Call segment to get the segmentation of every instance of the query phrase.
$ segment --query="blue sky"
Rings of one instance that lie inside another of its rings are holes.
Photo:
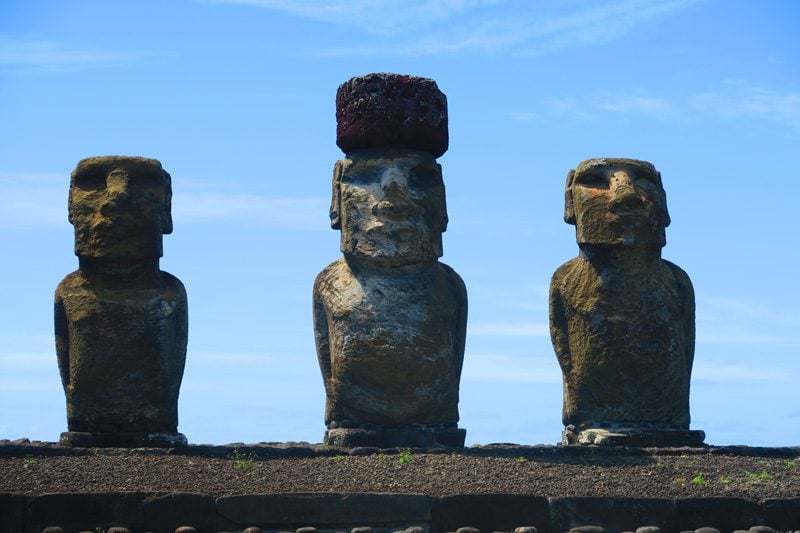
[[[450,149],[442,158],[450,221],[443,259],[465,278],[471,307],[460,406],[468,443],[556,443],[561,435],[561,377],[547,329],[547,289],[553,270],[577,254],[573,227],[562,222],[563,188],[568,170],[592,156],[648,159],[662,172],[672,221],[663,255],[689,272],[696,291],[698,335],[691,396],[692,428],[705,430],[710,444],[800,445],[800,301],[797,185],[800,137],[800,3],[789,1],[665,0],[541,1],[491,0],[303,0],[43,1],[0,0],[0,281],[0,437],[54,440],[66,429],[65,402],[56,365],[52,328],[52,293],[62,277],[78,267],[66,207],[69,174],[82,157],[114,154],[156,157],[173,176],[175,233],[165,237],[162,268],[183,280],[189,296],[190,342],[180,401],[180,430],[194,443],[322,440],[324,393],[314,350],[310,292],[315,274],[339,257],[338,233],[330,229],[327,214],[333,165],[342,155],[335,144],[335,93],[338,85],[354,75],[383,71],[432,77],[449,99]]]

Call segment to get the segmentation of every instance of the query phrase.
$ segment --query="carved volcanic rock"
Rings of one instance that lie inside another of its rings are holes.
[[[386,73],[376,73],[352,78],[339,87],[336,98],[337,144],[346,154],[357,149],[375,147],[387,147],[414,149],[429,152],[435,157],[441,156],[448,148],[447,97],[439,90],[435,81],[426,78]]]

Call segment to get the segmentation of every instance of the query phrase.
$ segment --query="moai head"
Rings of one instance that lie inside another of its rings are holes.
[[[157,160],[138,157],[107,156],[82,159],[71,175],[68,207],[69,219],[75,230],[75,254],[82,258],[116,261],[126,261],[162,257],[162,235],[172,233],[171,202],[171,178]]]
[[[641,246],[646,247],[663,247],[665,243],[665,228],[670,222],[666,204],[666,195],[662,185],[660,174],[650,162],[621,158],[601,158],[582,161],[576,170],[570,170],[566,183],[564,220],[576,226],[576,237],[579,244],[627,247]]]
[[[346,154],[346,159],[337,162],[334,170],[332,202],[330,212],[332,228],[341,230],[341,250],[345,255],[382,263],[407,264],[433,260],[442,256],[442,232],[446,231],[447,221],[444,185],[440,166],[435,159],[446,151],[448,142],[446,98],[433,80],[392,74],[371,74],[353,78],[340,86],[337,93],[337,143]]]

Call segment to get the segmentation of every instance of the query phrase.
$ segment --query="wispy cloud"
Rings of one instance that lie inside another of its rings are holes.
[[[469,52],[491,53],[511,49],[517,54],[545,54],[572,47],[594,45],[610,41],[659,16],[684,8],[697,0],[621,0],[598,2],[577,2],[559,3],[525,0],[350,0],[343,1],[315,0],[296,2],[288,0],[210,0],[219,3],[244,4],[266,8],[310,19],[359,28],[362,33],[358,44],[327,48],[324,53],[330,55],[430,55]],[[373,38],[364,42],[365,35]]]
[[[236,222],[242,225],[303,230],[326,230],[329,225],[328,215],[329,199],[320,197],[273,197],[247,193],[189,192],[173,198],[173,217],[187,223],[195,222],[222,221]]]
[[[55,173],[14,173],[0,172],[0,188],[2,192],[3,200],[0,204],[0,228],[46,227],[51,228],[63,227],[67,222],[67,195],[69,178]]]
[[[463,380],[479,382],[530,383],[544,383],[553,384],[562,382],[561,372],[555,357],[544,357],[536,356],[524,357],[490,353],[467,353],[465,357],[465,363],[462,376]]]
[[[697,299],[697,343],[708,343],[762,344],[767,345],[783,344],[796,345],[800,344],[800,315],[791,308],[792,302],[787,302],[789,309],[769,308],[760,303],[741,298],[702,296]]]
[[[91,67],[111,67],[125,63],[135,58],[137,54],[100,50],[89,47],[38,39],[20,38],[0,35],[0,67],[23,67],[47,70],[62,70]]]
[[[578,97],[560,97],[542,100],[541,109],[519,111],[511,115],[514,120],[524,122],[553,118],[565,118],[577,120],[589,120],[606,118],[609,114],[645,116],[653,119],[690,121],[698,118],[720,120],[753,120],[778,123],[792,127],[800,127],[800,92],[767,88],[751,83],[723,83],[717,90],[696,93],[670,98],[647,94],[643,91],[625,95],[603,93]]]
[[[229,183],[222,193],[220,184],[185,182],[184,181],[183,190],[173,196],[173,217],[180,223],[199,223],[213,221],[224,221],[249,226],[304,230],[327,230],[329,223],[327,215],[330,199],[319,197],[277,197],[254,193],[232,191]],[[0,204],[0,228],[42,227],[49,228],[67,228],[67,203],[69,180],[68,176],[52,173],[18,173],[0,172],[0,186],[3,192],[3,200]]]
[[[704,360],[696,360],[692,372],[692,380],[723,383],[764,381],[779,382],[795,382],[798,376],[794,373],[782,367],[772,367],[761,365],[754,365],[739,363],[730,363],[722,361]]]
[[[529,322],[480,322],[468,325],[468,334],[476,336],[515,336],[538,337],[549,337],[549,325],[545,323]]]
[[[340,24],[356,27],[369,34],[382,35],[391,35],[416,29],[423,25],[427,25],[443,21],[485,6],[503,3],[502,0],[305,0],[299,2],[295,0],[205,0],[210,3],[250,5],[280,11],[292,15],[333,24]]]
[[[693,96],[690,100],[691,105],[699,111],[705,113],[725,118],[738,119],[742,118],[784,123],[796,127],[800,126],[800,92],[782,92],[743,82],[731,82],[722,90],[701,93]]]
[[[629,96],[599,103],[596,108],[613,113],[631,113],[657,116],[666,116],[673,113],[673,105],[665,99],[636,96]]]

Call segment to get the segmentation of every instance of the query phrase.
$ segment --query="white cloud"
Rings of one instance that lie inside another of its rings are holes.
[[[673,107],[671,103],[666,100],[659,98],[653,98],[637,96],[630,96],[598,103],[597,108],[601,110],[618,113],[630,113],[650,115],[658,117],[673,114]]]
[[[488,5],[502,3],[502,0],[300,0],[208,0],[212,3],[240,4],[265,8],[283,12],[296,16],[329,23],[355,26],[368,33],[382,35],[410,31],[422,25],[443,21],[465,12]]]
[[[704,113],[724,118],[737,119],[754,119],[782,123],[796,127],[800,126],[800,92],[794,91],[778,91],[760,86],[741,82],[730,82],[722,90],[700,93],[691,97],[690,104],[697,110]]]
[[[516,336],[539,337],[549,337],[549,326],[547,323],[527,322],[485,322],[483,323],[470,323],[468,326],[468,335],[481,336]]]
[[[569,118],[579,120],[587,120],[605,117],[609,114],[643,115],[662,120],[678,120],[689,121],[697,119],[755,120],[779,123],[792,127],[800,127],[800,92],[789,90],[778,90],[741,82],[722,84],[718,90],[692,94],[669,99],[656,95],[646,95],[643,90],[630,94],[611,94],[605,93],[575,97],[569,96],[545,99],[540,111],[522,111],[512,114],[514,120],[523,121],[544,118]]]
[[[212,183],[198,183],[188,180],[182,183],[183,190],[173,196],[173,217],[179,224],[213,221],[226,221],[248,226],[303,230],[326,230],[329,226],[328,213],[329,199],[320,197],[276,197],[253,193],[232,191],[229,184],[226,192],[218,192],[219,185]],[[0,205],[0,228],[22,228],[26,227],[63,228],[69,227],[67,221],[68,175],[49,173],[18,173],[0,172],[0,189],[2,189],[3,201]]]
[[[3,200],[0,204],[0,228],[45,227],[55,228],[62,227],[67,224],[67,195],[69,178],[53,173],[6,173],[0,172],[0,187],[2,191]]]
[[[245,225],[304,230],[326,230],[329,225],[328,215],[329,199],[319,197],[273,197],[247,193],[187,192],[173,198],[173,218],[184,223],[214,221],[226,221],[235,222]]]
[[[106,67],[115,66],[129,61],[134,58],[133,54],[98,50],[45,40],[23,39],[0,35],[0,67],[29,67],[47,70],[58,70],[91,67]]]
[[[692,372],[692,380],[727,383],[732,382],[770,381],[775,382],[794,382],[798,377],[795,372],[789,371],[785,368],[771,367],[721,362],[722,361],[696,360]]]
[[[487,353],[466,353],[462,380],[477,382],[534,383],[562,383],[561,372],[555,357],[540,357],[534,356],[524,357]]]
[[[522,122],[526,122],[531,121],[537,119],[541,116],[540,113],[532,112],[527,112],[521,111],[523,112],[517,112],[513,114],[513,119]]]
[[[289,0],[210,0],[219,3],[244,4],[266,8],[327,23],[351,26],[377,38],[351,46],[327,48],[323,53],[327,55],[423,55],[448,54],[470,51],[489,53],[509,49],[522,54],[547,54],[566,48],[599,44],[616,39],[639,25],[664,14],[683,8],[697,0],[621,0],[600,2],[579,2],[559,3],[525,0],[349,0],[345,1],[315,0],[300,2]]]

